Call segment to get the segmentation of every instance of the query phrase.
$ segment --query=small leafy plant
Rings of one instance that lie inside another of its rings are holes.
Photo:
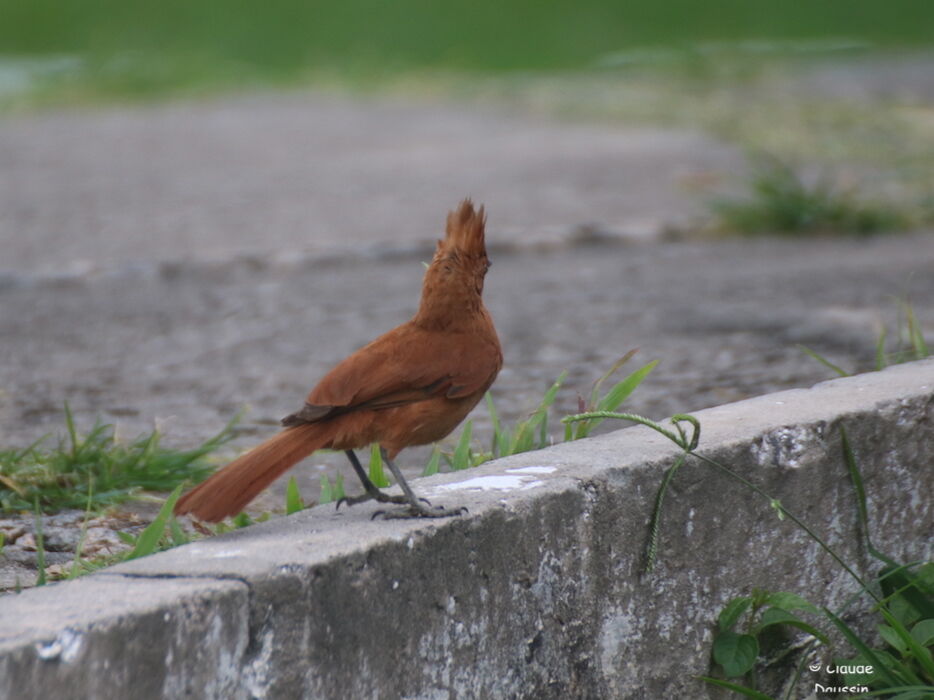
[[[809,634],[812,639],[805,645],[808,650],[818,641],[829,645],[827,636],[796,613],[800,611],[820,615],[819,609],[803,598],[793,593],[781,592],[771,592],[755,589],[751,595],[735,597],[728,602],[718,616],[718,626],[712,647],[712,660],[726,678],[743,678],[749,685],[743,686],[716,678],[704,677],[706,682],[759,698],[768,697],[755,690],[756,682],[755,670],[762,650],[769,642],[768,634],[786,628],[793,628]],[[773,659],[774,663],[797,649],[793,647],[787,647]],[[797,675],[801,672],[803,665],[798,664]]]
[[[864,639],[838,616],[825,610],[825,613],[857,653],[855,657],[835,659],[836,668],[848,669],[844,674],[847,685],[857,685],[869,687],[874,695],[882,695],[908,700],[934,697],[934,662],[931,657],[934,650],[934,563],[928,562],[919,567],[915,565],[896,565],[892,562],[886,566],[876,582],[885,597],[877,601],[873,609],[883,620],[875,626],[882,644],[874,644]]]
[[[885,565],[875,584],[865,580],[807,524],[783,506],[780,501],[723,464],[696,451],[700,438],[700,422],[692,416],[682,414],[671,417],[671,429],[636,414],[602,411],[569,416],[562,420],[567,424],[597,418],[626,420],[646,426],[665,436],[681,448],[682,453],[667,471],[657,493],[646,550],[646,571],[650,572],[655,564],[664,496],[674,476],[689,456],[714,468],[764,498],[780,519],[788,519],[797,525],[857,583],[861,593],[872,600],[872,610],[884,619],[877,629],[887,648],[875,650],[873,643],[863,639],[837,614],[825,607],[819,609],[858,653],[850,662],[839,662],[845,667],[872,667],[872,674],[849,673],[846,679],[873,688],[871,695],[913,700],[934,697],[934,563],[927,562],[914,573],[917,564],[900,565],[877,549],[871,539],[863,480],[845,429],[840,426],[842,452],[857,499],[857,512],[867,551]],[[745,676],[754,685],[754,669],[759,657],[760,639],[767,629],[775,626],[797,628],[826,645],[828,637],[795,613],[801,611],[813,613],[817,608],[796,594],[757,591],[731,600],[720,613],[712,655],[714,663],[729,677]],[[714,677],[702,677],[707,682],[759,700],[773,700],[769,696],[752,687]],[[741,618],[745,620],[742,631],[736,631]],[[690,424],[690,434],[683,425]],[[787,685],[791,693],[793,682]]]

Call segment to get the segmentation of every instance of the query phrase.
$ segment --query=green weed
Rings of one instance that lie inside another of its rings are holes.
[[[697,452],[700,439],[700,423],[691,415],[676,415],[671,418],[672,430],[639,415],[600,411],[565,417],[566,424],[601,418],[631,421],[655,430],[679,446],[683,452],[666,473],[657,495],[646,548],[645,569],[649,573],[655,566],[664,495],[675,474],[690,456],[712,467],[764,498],[779,518],[791,520],[828,554],[857,584],[861,594],[871,598],[872,608],[885,621],[877,628],[887,648],[875,648],[842,620],[840,613],[817,607],[796,594],[754,591],[752,595],[733,598],[721,611],[712,650],[712,660],[727,678],[743,678],[749,685],[721,678],[703,677],[704,681],[759,700],[774,700],[755,688],[755,667],[758,662],[761,636],[772,627],[791,627],[809,634],[813,640],[805,646],[806,652],[817,642],[828,644],[828,637],[815,626],[797,615],[796,611],[819,612],[836,627],[857,653],[854,658],[839,661],[838,665],[873,666],[872,675],[846,675],[847,685],[861,684],[873,689],[871,695],[893,696],[903,700],[920,700],[934,694],[934,563],[902,565],[877,550],[871,541],[864,484],[844,427],[840,426],[843,458],[856,494],[860,531],[864,534],[867,551],[884,565],[874,583],[866,581],[832,548],[803,521],[783,506],[781,502],[726,466]],[[788,688],[791,692],[803,668],[805,653]],[[691,426],[690,434],[685,428],[685,423]],[[742,619],[743,629],[736,628]]]
[[[880,331],[876,344],[874,370],[879,371],[889,366],[924,359],[932,355],[927,344],[911,303],[906,299],[898,299],[899,315],[897,322],[896,339],[896,348],[889,349],[887,333],[884,326]],[[853,372],[845,370],[810,348],[799,344],[799,348],[808,355],[841,377],[852,376]]]
[[[193,450],[182,451],[161,447],[158,429],[127,444],[116,440],[113,426],[97,422],[87,435],[78,435],[70,409],[65,405],[65,418],[68,437],[53,448],[43,449],[44,437],[23,450],[0,450],[0,512],[11,512],[31,509],[35,503],[46,513],[68,508],[83,508],[89,501],[95,510],[132,499],[144,491],[169,491],[181,482],[201,480],[213,471],[206,458],[233,437],[238,416],[216,435]]]
[[[825,180],[812,185],[805,182],[791,166],[773,157],[761,157],[755,162],[748,196],[741,200],[713,200],[710,205],[717,218],[717,228],[729,232],[747,234],[773,233],[797,236],[818,233],[835,233],[857,235],[867,235],[909,228],[913,225],[909,216],[890,204],[868,201],[854,191],[844,191]]]
[[[422,476],[430,476],[439,472],[441,456],[441,450],[436,444],[432,451],[431,456],[423,472]],[[489,399],[489,394],[487,394],[487,398]]]
[[[286,495],[285,510],[287,515],[290,515],[301,510],[305,507],[295,476],[291,476],[288,482],[286,490]]]
[[[512,427],[505,426],[500,418],[490,393],[486,392],[485,401],[492,425],[493,434],[489,451],[475,450],[471,446],[473,422],[467,421],[453,452],[433,451],[430,461],[423,471],[423,475],[438,473],[441,458],[454,471],[477,466],[489,460],[544,448],[555,443],[549,428],[550,412],[559,391],[568,376],[564,370],[546,391],[540,403],[528,417],[519,421]],[[592,385],[588,400],[579,397],[579,406],[583,409],[610,411],[615,410],[622,404],[657,365],[658,361],[650,362],[616,383],[606,393],[601,393],[604,383],[635,355],[635,349],[621,358]],[[580,439],[588,436],[602,421],[601,417],[580,422],[575,429],[566,424],[564,432],[564,441]]]
[[[472,421],[468,420],[465,425],[458,443],[450,460],[450,465],[452,470],[457,471],[470,468],[478,463],[472,453],[470,446],[472,435]]]
[[[337,501],[346,496],[345,495],[343,480],[343,474],[338,473],[335,478],[333,487],[327,475],[321,475],[321,483],[319,500],[319,504],[323,504]]]
[[[618,361],[602,376],[594,383],[587,402],[579,398],[580,413],[587,412],[614,411],[623,403],[657,365],[657,360],[651,362],[632,373],[624,379],[613,386],[606,394],[601,396],[600,390],[604,382],[634,355],[636,351],[632,350]],[[565,441],[581,439],[587,437],[603,420],[598,418],[576,422],[572,431],[572,424],[566,423]]]
[[[369,477],[373,484],[378,488],[384,488],[390,486],[390,482],[388,478],[385,474],[382,457],[378,444],[372,444],[370,451],[370,457],[368,467]]]
[[[38,573],[36,582],[36,586],[44,586],[47,582],[45,567],[45,556],[44,537],[42,525],[42,516],[37,503],[34,510],[35,516],[35,536],[37,556],[37,565]]]

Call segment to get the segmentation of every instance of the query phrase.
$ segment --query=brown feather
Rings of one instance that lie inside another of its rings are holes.
[[[176,514],[191,514],[204,521],[215,522],[237,514],[264,489],[281,474],[316,450],[325,446],[328,431],[315,424],[306,424],[284,430],[230,463],[180,499],[174,509]]]
[[[429,443],[445,437],[459,424],[493,382],[502,364],[502,354],[493,322],[482,301],[483,280],[489,265],[485,248],[485,212],[466,199],[448,216],[446,232],[425,274],[419,310],[410,321],[386,333],[338,363],[309,394],[305,406],[282,420],[288,428],[222,469],[179,501],[175,513],[189,513],[211,522],[236,513],[283,472],[318,448],[355,449],[377,442],[387,450],[391,458],[406,446]]]

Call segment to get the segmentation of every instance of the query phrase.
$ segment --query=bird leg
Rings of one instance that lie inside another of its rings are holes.
[[[343,497],[337,501],[336,508],[345,503],[349,506],[355,505],[370,500],[375,500],[381,503],[391,503],[406,504],[410,502],[406,496],[391,496],[381,491],[369,478],[366,472],[363,468],[353,450],[345,450],[345,453],[350,461],[353,468],[360,480],[365,490],[364,494],[354,497]]]
[[[423,517],[432,518],[447,517],[464,514],[466,508],[447,509],[441,506],[430,509],[425,507],[420,501],[429,501],[416,497],[400,470],[388,456],[386,449],[380,446],[380,452],[383,460],[389,468],[405,495],[402,501],[408,504],[408,509],[396,511],[377,511],[373,517],[381,517],[385,519],[402,519]]]

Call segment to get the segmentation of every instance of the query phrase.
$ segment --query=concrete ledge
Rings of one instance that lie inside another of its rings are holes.
[[[0,599],[0,698],[89,698],[238,697],[248,674],[240,666],[249,638],[247,586],[241,582],[175,578],[169,580],[92,576],[71,582],[53,585]]]
[[[647,522],[662,472],[678,451],[650,430],[638,427],[417,482],[419,492],[438,503],[468,505],[470,516],[446,521],[370,521],[373,506],[338,512],[328,506],[112,568],[92,577],[0,599],[0,697],[198,698],[427,698],[706,697],[708,690],[693,677],[707,670],[714,616],[725,601],[754,587],[800,592],[832,606],[853,592],[852,583],[788,521],[779,521],[767,504],[699,463],[684,466],[668,497],[659,567],[649,579],[639,575]],[[925,361],[701,411],[701,450],[762,485],[865,571],[873,568],[858,544],[855,500],[840,453],[838,424],[845,424],[865,479],[874,538],[881,549],[905,561],[932,556],[934,472],[930,466],[934,432],[934,361]]]

